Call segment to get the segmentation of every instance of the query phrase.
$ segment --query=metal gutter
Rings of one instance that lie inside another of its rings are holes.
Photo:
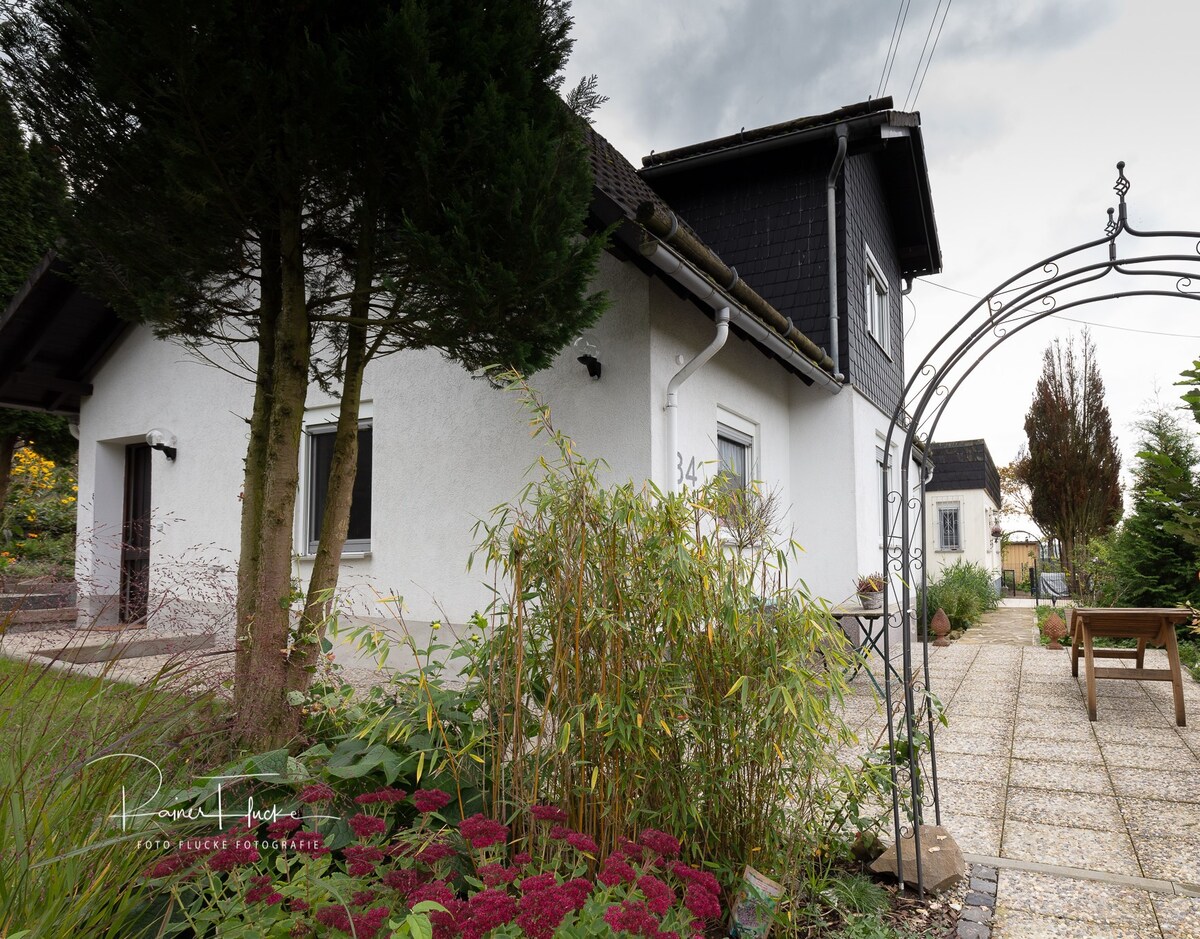
[[[838,394],[844,386],[827,371],[744,308],[729,292],[718,287],[687,262],[678,252],[658,241],[643,243],[641,252],[652,264],[698,299],[714,310],[728,308],[730,322],[794,369],[812,380],[814,384],[831,394]]]
[[[667,413],[667,439],[666,466],[670,492],[677,493],[681,484],[680,480],[670,472],[677,452],[678,428],[678,390],[686,382],[723,348],[728,338],[731,313],[729,306],[724,306],[716,311],[716,332],[712,341],[683,366],[668,382],[665,409]]]

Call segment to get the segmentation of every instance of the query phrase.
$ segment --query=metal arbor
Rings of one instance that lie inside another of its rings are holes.
[[[1116,210],[1109,208],[1103,236],[1047,257],[1009,277],[971,307],[933,347],[910,378],[886,434],[881,480],[884,531],[883,570],[890,576],[884,592],[884,623],[902,622],[899,669],[893,663],[891,629],[884,629],[885,691],[894,832],[898,846],[902,837],[911,836],[918,891],[924,891],[920,837],[930,808],[936,824],[941,822],[935,739],[939,705],[930,688],[929,641],[914,636],[914,627],[922,628],[927,580],[924,511],[926,485],[931,467],[926,458],[942,414],[960,386],[992,351],[1028,326],[1069,309],[1121,298],[1148,297],[1200,300],[1200,232],[1176,230],[1140,231],[1129,225],[1125,198],[1131,186],[1120,161],[1114,190],[1120,199]],[[890,466],[893,443],[899,443],[899,467]],[[903,882],[905,857],[897,855],[898,879]],[[914,660],[913,640],[919,641],[918,659]]]

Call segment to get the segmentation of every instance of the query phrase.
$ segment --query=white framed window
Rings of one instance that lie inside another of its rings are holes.
[[[942,503],[937,506],[938,520],[938,549],[942,551],[962,551],[961,532],[961,511],[959,503]]]
[[[305,448],[304,471],[305,488],[304,505],[304,542],[308,555],[316,554],[326,502],[336,429],[336,423],[315,423],[305,426]],[[357,468],[352,494],[347,540],[343,548],[343,554],[367,553],[371,550],[373,439],[372,420],[366,419],[359,422]]]
[[[864,244],[864,307],[868,333],[886,353],[890,355],[890,333],[891,329],[890,300],[888,282],[869,247]]]
[[[717,441],[719,472],[724,474],[731,488],[746,489],[750,483],[753,464],[753,438],[742,431],[719,422],[717,426]]]

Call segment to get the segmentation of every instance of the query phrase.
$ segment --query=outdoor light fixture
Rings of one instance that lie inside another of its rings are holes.
[[[577,361],[585,366],[590,377],[594,380],[600,380],[602,372],[602,365],[599,358],[599,350],[595,343],[585,337],[581,336],[576,338],[572,345],[577,354]]]
[[[169,431],[161,428],[154,428],[145,434],[146,443],[153,449],[163,451],[169,461],[175,461],[177,453],[176,445],[177,440],[175,435]]]

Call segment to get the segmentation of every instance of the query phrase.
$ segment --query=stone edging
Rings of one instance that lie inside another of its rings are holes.
[[[957,939],[990,939],[996,906],[998,872],[997,868],[978,864],[971,864],[968,868],[968,891],[965,896],[956,933]]]

